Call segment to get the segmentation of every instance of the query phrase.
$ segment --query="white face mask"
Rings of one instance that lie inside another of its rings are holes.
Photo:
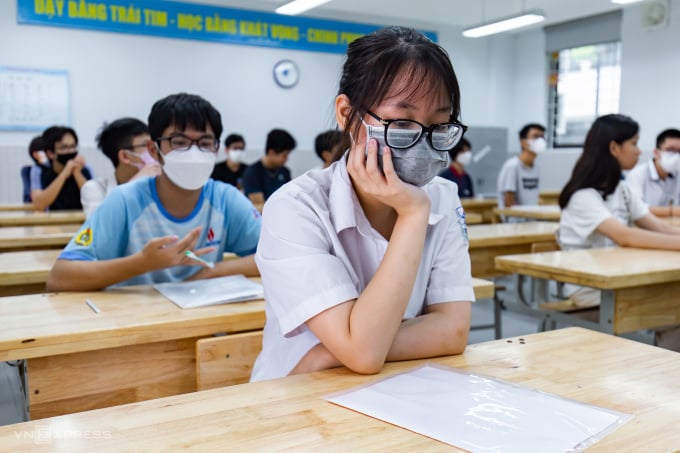
[[[48,166],[49,160],[45,152],[46,151],[38,151],[34,154],[36,154],[36,158],[39,164],[44,166]]]
[[[680,169],[680,153],[667,151],[661,151],[660,154],[659,164],[663,170],[667,173],[672,174],[677,173]]]
[[[470,164],[470,163],[472,159],[472,152],[468,150],[469,151],[465,151],[459,152],[456,156],[456,162],[463,166],[464,167]]]
[[[545,139],[542,137],[538,137],[536,138],[528,141],[528,145],[530,150],[535,153],[537,154],[542,152],[546,150],[547,145]]]
[[[420,187],[428,183],[436,176],[440,173],[442,169],[447,167],[449,163],[449,157],[448,152],[443,152],[437,151],[431,148],[424,135],[411,147],[407,149],[392,149],[393,166],[398,177],[403,181]],[[367,131],[366,146],[366,153],[368,153],[368,143],[371,138],[377,139],[378,145],[378,165],[382,170],[382,154],[381,150],[385,147],[385,134],[383,126],[372,126],[362,121]]]
[[[228,160],[229,160],[235,163],[239,163],[241,162],[244,151],[240,149],[232,149],[227,152]]]
[[[203,152],[194,144],[188,151],[171,151],[163,156],[163,170],[170,180],[179,187],[188,190],[196,190],[202,187],[208,180],[213,170],[216,160],[216,153],[210,152]]]

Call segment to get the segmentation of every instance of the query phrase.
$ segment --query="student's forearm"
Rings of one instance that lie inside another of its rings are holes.
[[[366,373],[378,372],[382,367],[399,328],[412,291],[422,255],[429,211],[429,206],[426,206],[415,215],[398,218],[391,236],[389,244],[383,259],[372,279],[361,294],[352,305],[345,333],[346,338],[343,342],[347,347],[337,349],[336,355],[340,361],[355,371]]]
[[[466,346],[470,327],[469,302],[454,302],[459,306],[461,314],[454,319],[439,312],[428,313],[403,322],[400,327],[387,355],[387,361],[398,361],[457,354],[462,353]]]
[[[47,209],[56,199],[61,191],[68,177],[67,172],[63,171],[57,175],[57,176],[52,183],[48,185],[48,187],[42,190],[36,190],[32,191],[31,196],[33,205],[39,210]]]
[[[193,280],[213,278],[221,276],[241,274],[250,277],[255,277],[260,275],[254,259],[254,255],[249,255],[244,257],[232,258],[216,263],[213,269],[206,268],[202,269],[188,279],[189,280]]]
[[[57,260],[47,277],[47,291],[83,291],[100,290],[112,285],[153,270],[144,260],[140,254],[115,259],[98,261]]]
[[[73,175],[76,182],[79,188],[80,189],[87,181],[81,170],[74,170]]]

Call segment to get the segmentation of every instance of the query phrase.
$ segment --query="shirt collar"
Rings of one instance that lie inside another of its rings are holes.
[[[656,168],[655,161],[654,159],[650,159],[648,162],[649,175],[651,179],[651,180],[656,181],[660,180],[660,177]]]

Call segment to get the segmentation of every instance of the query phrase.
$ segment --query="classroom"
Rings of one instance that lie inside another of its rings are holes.
[[[0,280],[0,444],[9,451],[153,451],[237,449],[265,451],[355,448],[359,451],[421,448],[434,451],[680,451],[680,407],[675,376],[680,373],[680,182],[680,117],[672,113],[680,98],[675,75],[680,71],[680,0],[389,0],[177,0],[8,0],[0,8],[0,116]],[[499,30],[488,30],[521,17],[529,22]]]

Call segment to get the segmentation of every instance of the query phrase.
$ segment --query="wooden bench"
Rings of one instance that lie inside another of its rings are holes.
[[[196,369],[197,391],[239,384],[248,382],[255,361],[262,348],[262,342],[263,330],[239,333],[198,340],[196,344]]]

